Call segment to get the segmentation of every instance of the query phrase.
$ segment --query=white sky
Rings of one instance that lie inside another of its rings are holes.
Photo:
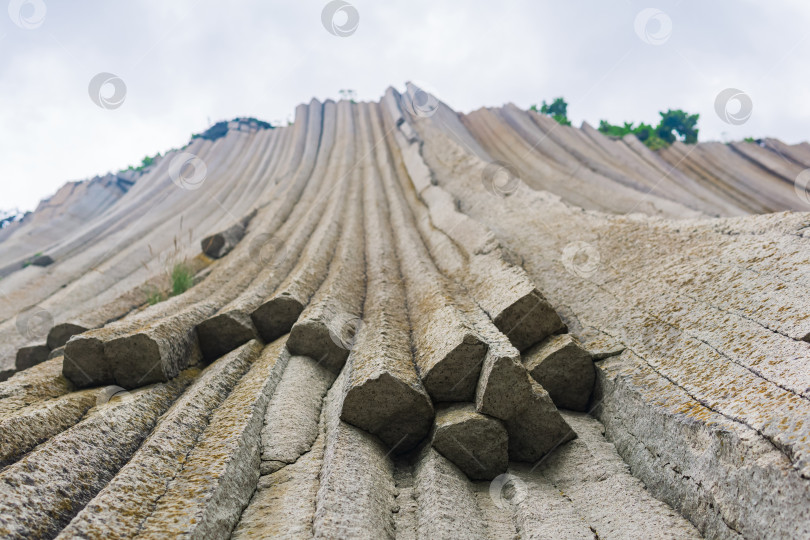
[[[320,21],[326,0],[289,1],[137,0],[41,0],[47,9],[37,28],[21,29],[7,12],[33,0],[1,0],[12,8],[0,10],[0,208],[32,209],[69,179],[81,179],[139,163],[142,157],[180,145],[215,121],[241,116],[287,122],[297,104],[313,97],[338,99],[340,88],[355,88],[359,99],[376,101],[390,84],[401,88],[406,80],[417,81],[460,112],[512,102],[522,107],[561,95],[569,101],[569,116],[576,126],[585,119],[596,126],[600,119],[657,122],[659,109],[678,108],[700,113],[700,140],[774,136],[791,143],[809,139],[810,111],[810,3],[805,0],[686,0],[674,1],[586,0],[546,1],[350,0],[359,15],[358,30],[346,38],[329,34]],[[750,95],[754,112],[744,125],[728,125],[714,111],[716,94],[732,86]],[[125,81],[127,92],[122,106],[110,110],[99,107],[88,96],[89,81],[99,72],[111,72]],[[664,38],[661,45],[646,44],[634,30],[636,15],[645,8],[659,8],[671,22],[671,32],[664,32],[655,20],[647,26],[648,36]],[[21,7],[32,26],[40,22],[34,4]]]

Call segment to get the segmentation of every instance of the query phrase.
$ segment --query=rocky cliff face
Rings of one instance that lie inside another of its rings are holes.
[[[588,126],[576,130],[511,106],[460,115],[411,85],[402,95],[391,88],[379,103],[316,102],[298,106],[294,125],[275,129],[229,129],[220,137],[199,137],[181,151],[169,153],[101,211],[68,218],[67,201],[91,200],[68,191],[43,204],[27,227],[45,232],[49,223],[75,218],[72,230],[53,236],[48,252],[53,264],[18,269],[1,281],[0,345],[9,378],[0,387],[0,537],[133,537],[138,536],[384,538],[715,538],[806,537],[810,531],[810,488],[806,434],[810,311],[806,296],[810,219],[793,181],[810,163],[805,145],[787,146],[779,142],[677,145],[655,154],[632,139],[610,140]],[[152,305],[154,288],[170,286],[166,273],[182,261],[196,275],[192,289]],[[214,261],[200,254],[202,241],[227,237]],[[12,235],[0,245],[0,254],[15,253]]]
[[[109,174],[84,181],[70,182],[66,184],[52,196],[43,200],[33,212],[27,213],[21,220],[11,224],[0,231],[0,246],[2,246],[3,259],[0,263],[0,277],[4,277],[22,268],[35,254],[44,252],[69,235],[71,231],[85,223],[98,217],[119,200],[132,186],[141,173],[133,171],[122,171],[115,174]]]

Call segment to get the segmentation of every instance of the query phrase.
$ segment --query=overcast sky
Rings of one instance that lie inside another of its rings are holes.
[[[295,105],[312,97],[339,99],[339,89],[354,89],[361,100],[377,100],[389,84],[401,88],[408,79],[422,85],[460,112],[512,102],[522,107],[561,95],[567,99],[571,121],[656,121],[659,109],[680,108],[700,114],[700,140],[725,140],[772,135],[792,143],[810,139],[810,1],[711,0],[645,1],[616,0],[516,1],[354,0],[323,25],[324,0],[287,1],[127,0],[1,0],[9,7],[0,17],[0,208],[30,209],[65,183],[139,163],[143,156],[179,146],[217,120],[249,115],[278,123],[291,119]],[[729,87],[744,93],[726,109],[733,123],[723,122],[714,109],[717,95]],[[101,107],[89,95],[91,80],[101,72],[119,78],[101,86]],[[746,95],[752,106],[749,119],[744,109]]]

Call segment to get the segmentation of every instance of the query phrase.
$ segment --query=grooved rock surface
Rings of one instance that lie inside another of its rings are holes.
[[[809,284],[805,276],[808,217],[801,213],[714,219],[677,210],[664,201],[679,199],[664,180],[662,192],[643,201],[634,196],[595,198],[574,203],[573,183],[561,189],[546,184],[555,194],[536,190],[542,174],[522,175],[508,196],[464,179],[481,177],[495,151],[522,171],[532,171],[544,158],[501,144],[493,133],[506,136],[513,129],[496,118],[501,112],[472,114],[460,121],[449,120],[444,106],[431,118],[414,120],[423,141],[423,156],[439,186],[450,192],[463,212],[487,226],[516,257],[552,305],[557,306],[570,332],[588,341],[589,335],[606,336],[598,363],[594,413],[605,422],[622,455],[656,495],[679,509],[708,537],[764,537],[772,534],[772,522],[791,529],[787,536],[802,537],[809,516],[794,503],[810,494],[805,456],[808,373],[806,366],[810,344],[804,341],[809,312],[805,296],[796,292]],[[721,472],[727,448],[737,455],[757,455],[763,445],[782,455],[780,467],[769,460],[747,461],[747,476],[738,477],[732,488]],[[733,179],[732,189],[749,190],[751,181],[775,199],[789,192],[769,189],[760,178]],[[487,140],[483,155],[459,144],[459,133],[466,130]],[[782,472],[777,493],[764,487],[762,479],[770,476],[775,467]],[[748,435],[720,445],[726,426]],[[706,213],[734,214],[727,201]],[[663,435],[664,426],[681,426],[683,436]],[[718,443],[695,444],[709,433]],[[641,212],[681,218],[677,220],[645,216]],[[643,393],[633,406],[626,405],[638,391]],[[769,492],[769,505],[759,504],[764,492]],[[540,117],[528,115],[539,127]]]
[[[795,181],[810,165],[810,146],[765,139],[755,143],[678,143],[653,152],[632,136],[613,140],[586,124],[577,129],[512,105],[459,114],[411,83],[403,94],[389,88],[380,102],[312,101],[297,107],[292,125],[257,130],[242,121],[217,124],[216,132],[168,153],[141,173],[116,175],[68,185],[24,219],[0,232],[0,536],[12,538],[481,538],[805,538],[810,536],[810,368],[810,276],[810,206]],[[188,190],[177,176],[177,163],[190,158],[205,163],[206,180]],[[192,287],[172,296],[171,270],[181,262],[193,277]],[[26,265],[37,253],[48,253],[49,266]],[[33,352],[39,362],[11,365]]]
[[[261,345],[254,341],[210,365],[187,391],[173,404],[159,424],[129,461],[112,480],[72,521],[60,534],[61,538],[82,537],[134,537],[141,529],[145,520],[150,516],[172,482],[182,471],[190,453],[210,423],[213,411],[219,407],[232,389],[249,368],[261,351]]]
[[[57,435],[0,472],[0,536],[8,538],[26,538],[54,536],[111,480],[149,433],[161,415],[197,374],[193,372],[186,372],[169,383],[156,385],[105,403],[79,423]]]
[[[319,432],[318,427],[323,399],[335,376],[328,370],[308,357],[294,356],[290,359],[279,384],[268,405],[262,432],[262,474],[267,474],[287,465],[296,462],[298,458],[310,450]]]

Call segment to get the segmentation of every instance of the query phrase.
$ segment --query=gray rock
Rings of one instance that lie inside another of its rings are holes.
[[[49,331],[46,342],[48,346],[51,350],[57,349],[65,346],[69,339],[75,335],[80,334],[87,331],[89,329],[80,325],[72,323],[61,323],[53,326]]]
[[[65,346],[65,350],[62,371],[64,377],[80,388],[111,384],[115,382],[111,366],[104,356],[104,339],[100,336],[91,335],[92,331],[72,337]]]
[[[237,223],[226,229],[225,230],[205,238],[201,242],[201,247],[204,254],[214,259],[218,259],[223,257],[232,251],[235,246],[241,241],[245,234],[246,228],[241,223]]]
[[[302,299],[291,296],[285,292],[275,296],[255,310],[251,316],[263,339],[272,340],[290,332],[291,329],[305,308],[305,304]]]
[[[414,365],[405,289],[401,277],[387,204],[379,176],[369,173],[364,176],[364,208],[365,212],[367,292],[364,307],[363,323],[347,363],[348,369],[340,418],[344,421],[376,435],[396,453],[403,453],[416,447],[428,434],[433,423],[433,406]]]
[[[509,455],[511,460],[532,462],[537,461],[553,449],[576,436],[559,413],[547,392],[531,378],[516,353],[510,356],[497,354],[491,349],[484,363],[476,397],[476,411],[503,420],[509,434]]]
[[[128,389],[158,382],[165,382],[175,377],[184,369],[199,362],[201,354],[193,326],[191,331],[172,327],[169,323],[147,327],[142,331],[108,341],[104,346],[104,361],[111,364],[111,370],[116,384]]]
[[[487,347],[466,316],[456,305],[451,293],[453,286],[437,268],[415,224],[413,215],[406,207],[401,188],[394,180],[395,174],[382,175],[388,203],[392,234],[405,287],[414,359],[426,390],[434,401],[470,401],[474,399],[475,385]]]
[[[381,538],[393,538],[395,534],[393,512],[396,489],[393,473],[392,452],[376,437],[340,419],[342,392],[348,370],[344,370],[336,380],[324,403],[325,442],[323,462],[320,472],[320,484],[317,495],[315,515],[312,524],[314,538],[321,539],[348,538],[376,539]]]
[[[531,389],[529,404],[521,411],[511,418],[504,421],[510,435],[509,448],[510,459],[516,461],[535,462],[577,436],[564,419],[554,405],[548,393],[527,374]]]
[[[298,355],[305,355],[318,360],[332,371],[337,374],[344,366],[354,343],[356,330],[360,320],[356,315],[347,312],[339,313],[324,312],[322,308],[323,304],[319,304],[312,310],[304,312],[304,316],[291,328],[288,344],[291,353]]]
[[[13,415],[0,418],[0,468],[7,466],[39,444],[79,422],[88,410],[96,404],[98,391],[94,389],[70,393],[54,399],[35,403],[18,411]]]
[[[259,338],[250,316],[239,310],[231,310],[227,312],[218,314],[202,322],[197,328],[197,334],[201,352],[206,361],[211,362],[253,339]]]
[[[167,384],[158,384],[111,400],[98,406],[79,423],[48,440],[0,472],[0,538],[49,538],[55,536],[109,481],[130,458],[153,428],[160,417],[184,389],[193,381],[197,373],[190,369]]]
[[[328,369],[308,357],[294,356],[290,359],[277,388],[271,399],[266,412],[262,434],[262,474],[268,474],[284,466],[295,462],[302,455],[310,450],[319,432],[318,426],[324,398],[335,377]]]
[[[3,382],[7,380],[11,377],[13,376],[16,371],[16,370],[12,368],[13,369],[1,370],[0,371],[0,382]]]
[[[21,371],[41,363],[48,359],[50,349],[45,345],[36,345],[19,348],[17,352],[15,366],[17,371]]]
[[[59,538],[108,538],[127,535],[134,536],[164,494],[170,482],[184,467],[186,459],[208,426],[214,413],[257,359],[263,348],[261,344],[254,341],[211,364],[179,399],[172,406],[160,420],[150,436],[103,490],[82,510],[60,534]]]
[[[329,230],[334,224],[331,218],[340,208],[341,196],[336,194],[333,198],[318,197],[318,189],[327,160],[326,155],[316,153],[317,139],[308,134],[306,149],[308,156],[296,173],[294,181],[295,188],[288,191],[285,198],[278,198],[282,207],[273,209],[272,222],[263,225],[271,234],[255,234],[245,248],[252,258],[249,266],[262,269],[251,281],[241,286],[239,291],[227,304],[214,306],[216,310],[199,321],[198,325],[211,318],[219,318],[204,326],[206,349],[218,348],[219,352],[238,345],[247,337],[252,338],[260,336],[268,343],[280,335],[276,333],[262,334],[261,328],[255,328],[251,315],[258,309],[282,286],[290,275],[306,269],[306,261],[298,262],[303,252],[309,254],[321,247],[323,237],[328,235]],[[323,125],[312,126],[317,134],[323,128],[321,144],[329,146],[334,145],[336,114],[335,104],[330,102],[323,107]],[[308,182],[310,174],[320,180]],[[318,108],[318,119],[321,112]]]
[[[341,188],[333,196],[335,201],[343,202],[341,198],[348,196],[349,200],[340,205],[330,204],[326,209],[318,226],[313,233],[304,249],[296,266],[270,298],[259,306],[251,315],[253,322],[264,340],[271,341],[289,332],[328,275],[330,263],[338,249],[336,264],[342,264],[347,246],[354,246],[357,241],[357,225],[362,219],[359,209],[359,182],[356,178],[349,181],[350,189]]]
[[[530,374],[549,394],[557,407],[584,412],[587,408],[593,389],[595,378],[595,369],[590,354],[584,349],[576,338],[569,334],[565,334],[551,337],[532,348],[523,355],[523,362]]]
[[[35,266],[44,267],[48,266],[54,263],[54,260],[50,256],[46,255],[40,255],[31,260],[31,264]]]
[[[268,401],[280,379],[289,357],[284,345],[286,340],[282,338],[264,349],[259,357],[230,394],[214,411],[209,423],[196,445],[185,458],[183,467],[170,483],[149,517],[145,520],[139,533],[145,537],[228,538],[256,488],[260,475],[261,430]]]
[[[483,255],[475,258],[470,265],[474,275],[482,282],[478,288],[487,290],[487,302],[482,303],[482,307],[487,311],[498,329],[504,333],[518,350],[522,351],[553,334],[563,331],[565,327],[556,312],[538,289],[534,287],[519,267],[509,266],[504,262],[501,269],[491,261],[485,261]],[[493,270],[500,270],[501,279],[490,281],[487,276],[492,273],[499,274]]]
[[[309,303],[290,330],[288,347],[292,354],[309,356],[336,373],[342,369],[354,344],[355,336],[360,324],[366,290],[364,267],[365,263],[365,250],[363,230],[363,198],[351,189],[347,206],[348,216],[339,242],[325,278],[316,293],[309,299]],[[355,168],[350,171],[348,180],[359,188],[361,181],[359,171]],[[305,288],[299,288],[298,296]]]
[[[459,539],[500,538],[491,533],[477,502],[473,484],[460,469],[429,445],[420,454],[414,467],[414,483],[413,489],[416,501],[416,533],[412,538],[434,539],[432,538]],[[400,535],[400,526],[396,532]]]
[[[452,404],[437,408],[435,424],[432,440],[432,445],[436,450],[453,463],[472,480],[491,480],[507,470],[508,463],[508,434],[501,422],[496,419],[476,412],[473,404]]]
[[[11,377],[0,385],[0,416],[11,415],[28,406],[35,403],[59,397],[75,390],[75,386],[62,376],[62,359],[52,359],[21,372],[17,372]]]

